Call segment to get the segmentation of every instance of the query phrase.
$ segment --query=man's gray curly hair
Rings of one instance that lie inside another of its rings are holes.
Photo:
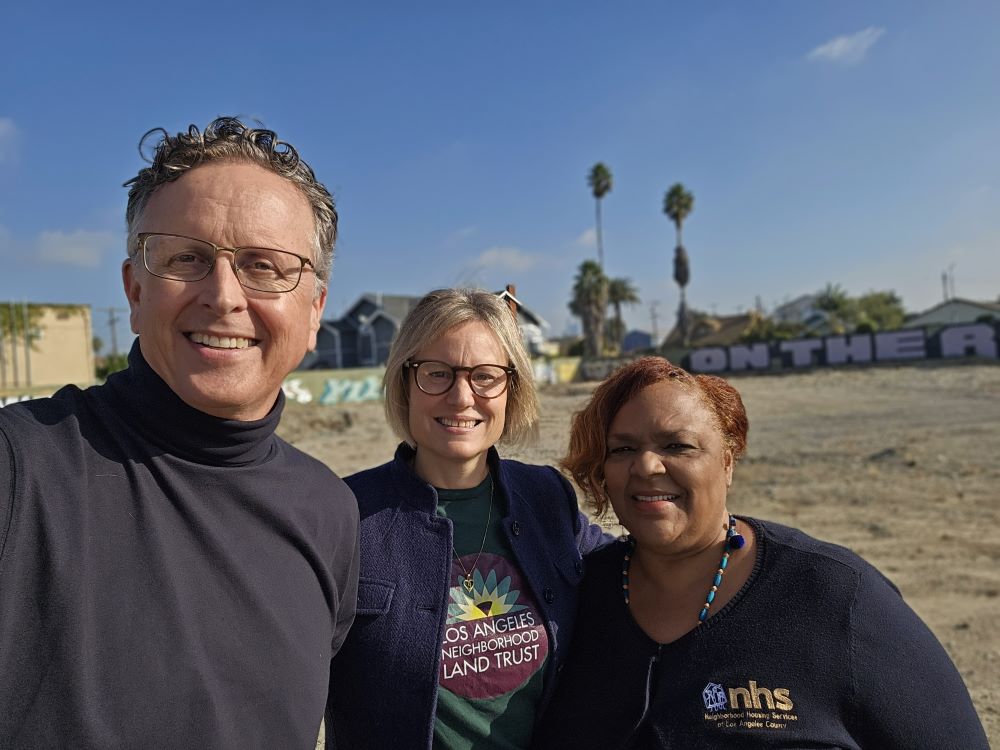
[[[151,129],[140,139],[139,148],[141,154],[150,136],[159,135],[161,139],[155,145],[150,164],[123,185],[129,188],[126,216],[129,256],[135,255],[139,221],[150,198],[161,185],[177,179],[190,169],[213,162],[229,161],[256,164],[293,182],[306,198],[312,208],[315,220],[315,271],[319,281],[318,292],[326,288],[332,267],[338,217],[332,196],[323,184],[318,181],[309,165],[301,159],[293,146],[278,139],[274,131],[261,128],[250,128],[234,117],[220,117],[212,121],[202,132],[193,123],[185,133],[171,135],[162,128]]]

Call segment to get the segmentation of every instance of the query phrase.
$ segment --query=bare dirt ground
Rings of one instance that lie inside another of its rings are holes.
[[[744,399],[751,422],[749,453],[737,468],[729,503],[731,510],[796,526],[812,535],[847,546],[883,570],[943,643],[963,675],[993,745],[1000,746],[1000,531],[1000,365],[880,368],[732,378]],[[370,402],[339,407],[288,406],[282,422],[281,434],[343,475],[389,460],[397,442],[384,424],[381,403]],[[541,435],[536,445],[501,452],[506,456],[536,463],[556,463],[567,445],[570,416],[583,405],[594,385],[576,384],[543,389]]]

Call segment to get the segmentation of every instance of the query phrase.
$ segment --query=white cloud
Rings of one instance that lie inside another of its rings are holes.
[[[596,230],[593,228],[588,228],[578,236],[575,242],[577,245],[588,248],[596,248]]]
[[[45,263],[91,268],[99,266],[104,251],[113,247],[118,240],[112,232],[94,232],[81,230],[71,232],[45,231],[40,234],[37,243],[38,256]]]
[[[453,285],[457,287],[480,288],[485,288],[488,279],[496,280],[491,272],[508,273],[520,273],[536,267],[539,263],[539,258],[514,247],[505,247],[495,246],[485,250],[459,270],[455,275]]]
[[[514,247],[492,247],[482,252],[472,265],[481,270],[489,270],[493,269],[511,271],[524,271],[536,266],[537,258]]]
[[[6,117],[0,117],[0,164],[9,163],[13,162],[17,156],[19,139],[20,141],[19,132],[13,120]]]
[[[851,65],[859,63],[863,60],[869,50],[885,32],[884,28],[872,26],[850,35],[838,36],[813,49],[806,57],[810,60],[828,62],[846,65]]]

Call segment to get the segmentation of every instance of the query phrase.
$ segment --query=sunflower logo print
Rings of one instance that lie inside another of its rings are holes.
[[[511,589],[511,576],[504,577],[498,584],[496,570],[490,570],[488,577],[484,580],[478,568],[473,573],[473,584],[470,592],[464,585],[454,586],[450,589],[450,598],[448,622],[469,621],[511,613],[527,609],[525,605],[516,603],[520,592],[516,589]]]
[[[548,653],[548,641],[536,601],[524,585],[518,570],[504,557],[487,553],[481,555],[472,576],[472,587],[465,586],[465,574],[458,560],[452,565],[452,581],[441,664],[441,685],[455,694],[474,699],[492,698],[507,693],[525,683],[542,665]],[[473,554],[460,561],[467,565],[475,564]]]

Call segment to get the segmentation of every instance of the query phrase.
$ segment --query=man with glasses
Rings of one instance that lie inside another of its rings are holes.
[[[136,339],[127,369],[86,392],[69,386],[53,396],[0,409],[0,747],[313,748],[329,691],[330,663],[353,621],[357,595],[358,513],[352,493],[328,469],[273,434],[283,408],[282,380],[315,345],[332,259],[337,217],[331,196],[293,149],[269,131],[249,128],[233,118],[219,118],[201,132],[195,127],[174,136],[160,130],[152,162],[128,183],[128,256],[121,269]]]

